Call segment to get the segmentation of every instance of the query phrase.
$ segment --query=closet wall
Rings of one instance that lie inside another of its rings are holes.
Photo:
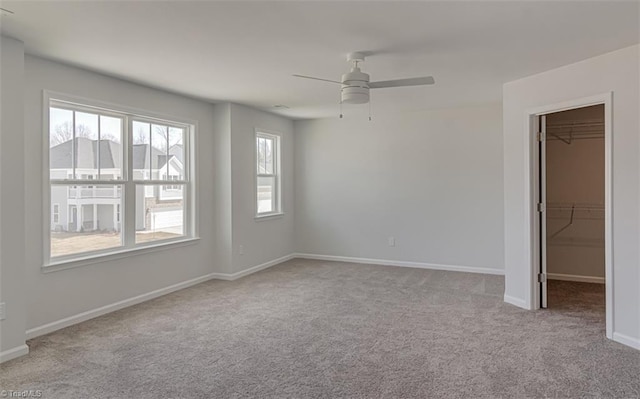
[[[547,269],[549,278],[603,282],[605,270],[604,221],[605,154],[604,147],[604,105],[599,105],[546,115],[547,135],[546,145],[547,185]]]

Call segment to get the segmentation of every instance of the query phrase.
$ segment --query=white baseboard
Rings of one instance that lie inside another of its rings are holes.
[[[592,283],[605,284],[605,278],[603,277],[583,276],[579,275],[575,275],[552,273],[548,273],[547,276],[548,279],[553,280],[569,281],[578,282]]]
[[[87,311],[56,321],[30,329],[26,331],[26,339],[30,339],[47,334],[60,329],[115,311],[159,297],[209,280],[216,278],[215,273],[212,273],[156,290],[101,307]]]
[[[17,347],[1,352],[0,353],[0,363],[2,363],[13,359],[22,356],[27,355],[29,352],[29,347],[25,344],[24,344]]]
[[[295,258],[297,254],[290,254],[285,256],[272,260],[236,273],[213,273],[213,278],[222,280],[231,281],[235,280],[268,268]]]
[[[504,275],[504,270],[495,268],[475,267],[467,266],[447,265],[428,263],[380,259],[376,259],[352,257],[301,253],[296,253],[295,256],[297,258],[344,262],[379,265],[404,267],[413,268],[439,270],[497,275]]]
[[[72,325],[80,323],[93,318],[156,298],[209,280],[214,279],[218,279],[232,281],[294,258],[294,253],[286,256],[267,262],[233,274],[219,273],[213,273],[179,283],[143,294],[95,309],[84,312],[56,321],[37,327],[30,329],[26,331],[26,339],[32,339]]]
[[[640,350],[640,339],[635,338],[622,334],[614,332],[613,335],[613,340],[617,342],[631,347],[635,349]]]
[[[530,310],[530,309],[525,300],[511,296],[505,294],[503,298],[504,302],[508,303],[515,306],[522,308],[526,310]]]

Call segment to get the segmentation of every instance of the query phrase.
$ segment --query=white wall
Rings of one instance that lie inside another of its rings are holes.
[[[503,270],[502,145],[501,107],[497,104],[479,107],[376,115],[371,123],[365,118],[327,119],[296,122],[296,244],[298,252],[314,254],[390,260]],[[389,236],[395,237],[395,248],[388,245]]]
[[[232,216],[233,226],[232,231],[233,243],[232,264],[235,273],[291,254],[295,252],[294,241],[294,145],[293,122],[285,118],[237,104],[231,104],[231,148]],[[282,204],[284,216],[260,220],[255,220],[255,175],[256,171],[255,150],[255,128],[281,134],[282,190]],[[243,245],[243,253],[241,256],[239,246]]]
[[[213,160],[214,136],[214,123],[213,106],[207,103],[149,88],[91,72],[26,55],[25,59],[24,112],[24,156],[20,155],[20,162],[24,162],[25,180],[26,233],[28,248],[24,264],[27,307],[27,330],[83,312],[214,272],[219,265],[215,250],[211,243],[215,242],[215,213],[211,203],[214,196]],[[43,261],[42,248],[44,244],[42,238],[43,224],[42,205],[43,169],[41,153],[44,142],[42,119],[43,90],[49,90],[172,116],[198,121],[197,142],[197,180],[200,207],[198,213],[201,241],[193,245],[141,255],[70,269],[47,273],[40,271]]]
[[[1,37],[0,48],[0,91],[1,95],[0,110],[0,226],[0,302],[6,302],[6,319],[0,322],[0,361],[7,360],[16,355],[24,354],[27,349],[24,345],[24,334],[26,321],[25,302],[26,289],[24,283],[25,232],[24,227],[24,172],[20,166],[24,160],[23,125],[23,110],[22,106],[23,90],[24,49],[22,43],[12,39]]]
[[[505,251],[506,295],[521,306],[527,308],[533,308],[532,276],[530,269],[532,262],[530,210],[534,208],[530,197],[530,161],[528,129],[525,113],[532,108],[554,104],[613,91],[613,239],[614,337],[640,347],[640,274],[639,270],[640,216],[640,198],[638,189],[640,182],[640,150],[638,85],[639,79],[638,46],[633,46],[506,84],[503,90],[504,141]]]

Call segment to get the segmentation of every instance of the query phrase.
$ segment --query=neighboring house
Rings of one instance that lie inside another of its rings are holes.
[[[121,201],[122,191],[121,184],[93,186],[53,185],[51,189],[51,230],[72,232],[87,231],[120,231],[122,216]],[[121,176],[122,144],[108,140],[96,140],[85,138],[76,138],[74,151],[73,139],[50,148],[50,161],[51,179],[73,179],[73,159],[76,158],[76,178],[84,180],[97,179],[99,169],[101,180],[110,179],[118,180]],[[174,225],[180,234],[183,218],[181,185],[150,185],[138,184],[136,188],[136,230],[141,231],[170,230]],[[182,162],[181,148],[169,148],[169,155],[147,144],[138,144],[133,146],[133,179],[138,180],[182,180],[184,176],[184,166]]]

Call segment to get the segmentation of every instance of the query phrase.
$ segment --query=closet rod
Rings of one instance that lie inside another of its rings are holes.
[[[548,136],[548,140],[558,140],[562,141],[567,144],[571,144],[572,140],[585,139],[600,139],[604,138],[604,132],[575,132],[555,133],[551,131],[547,131]]]
[[[604,132],[604,128],[602,127],[581,127],[575,128],[569,127],[555,128],[551,128],[547,127],[547,131],[552,131],[560,133],[563,132],[568,133],[572,132],[576,133],[595,132]]]
[[[589,206],[569,205],[563,206],[555,205],[551,205],[547,204],[547,209],[552,210],[550,209],[557,210],[561,210],[582,211],[602,211],[604,210],[604,206]]]
[[[547,128],[556,129],[565,129],[586,128],[602,128],[604,127],[604,123],[586,123],[584,124],[547,124]]]

